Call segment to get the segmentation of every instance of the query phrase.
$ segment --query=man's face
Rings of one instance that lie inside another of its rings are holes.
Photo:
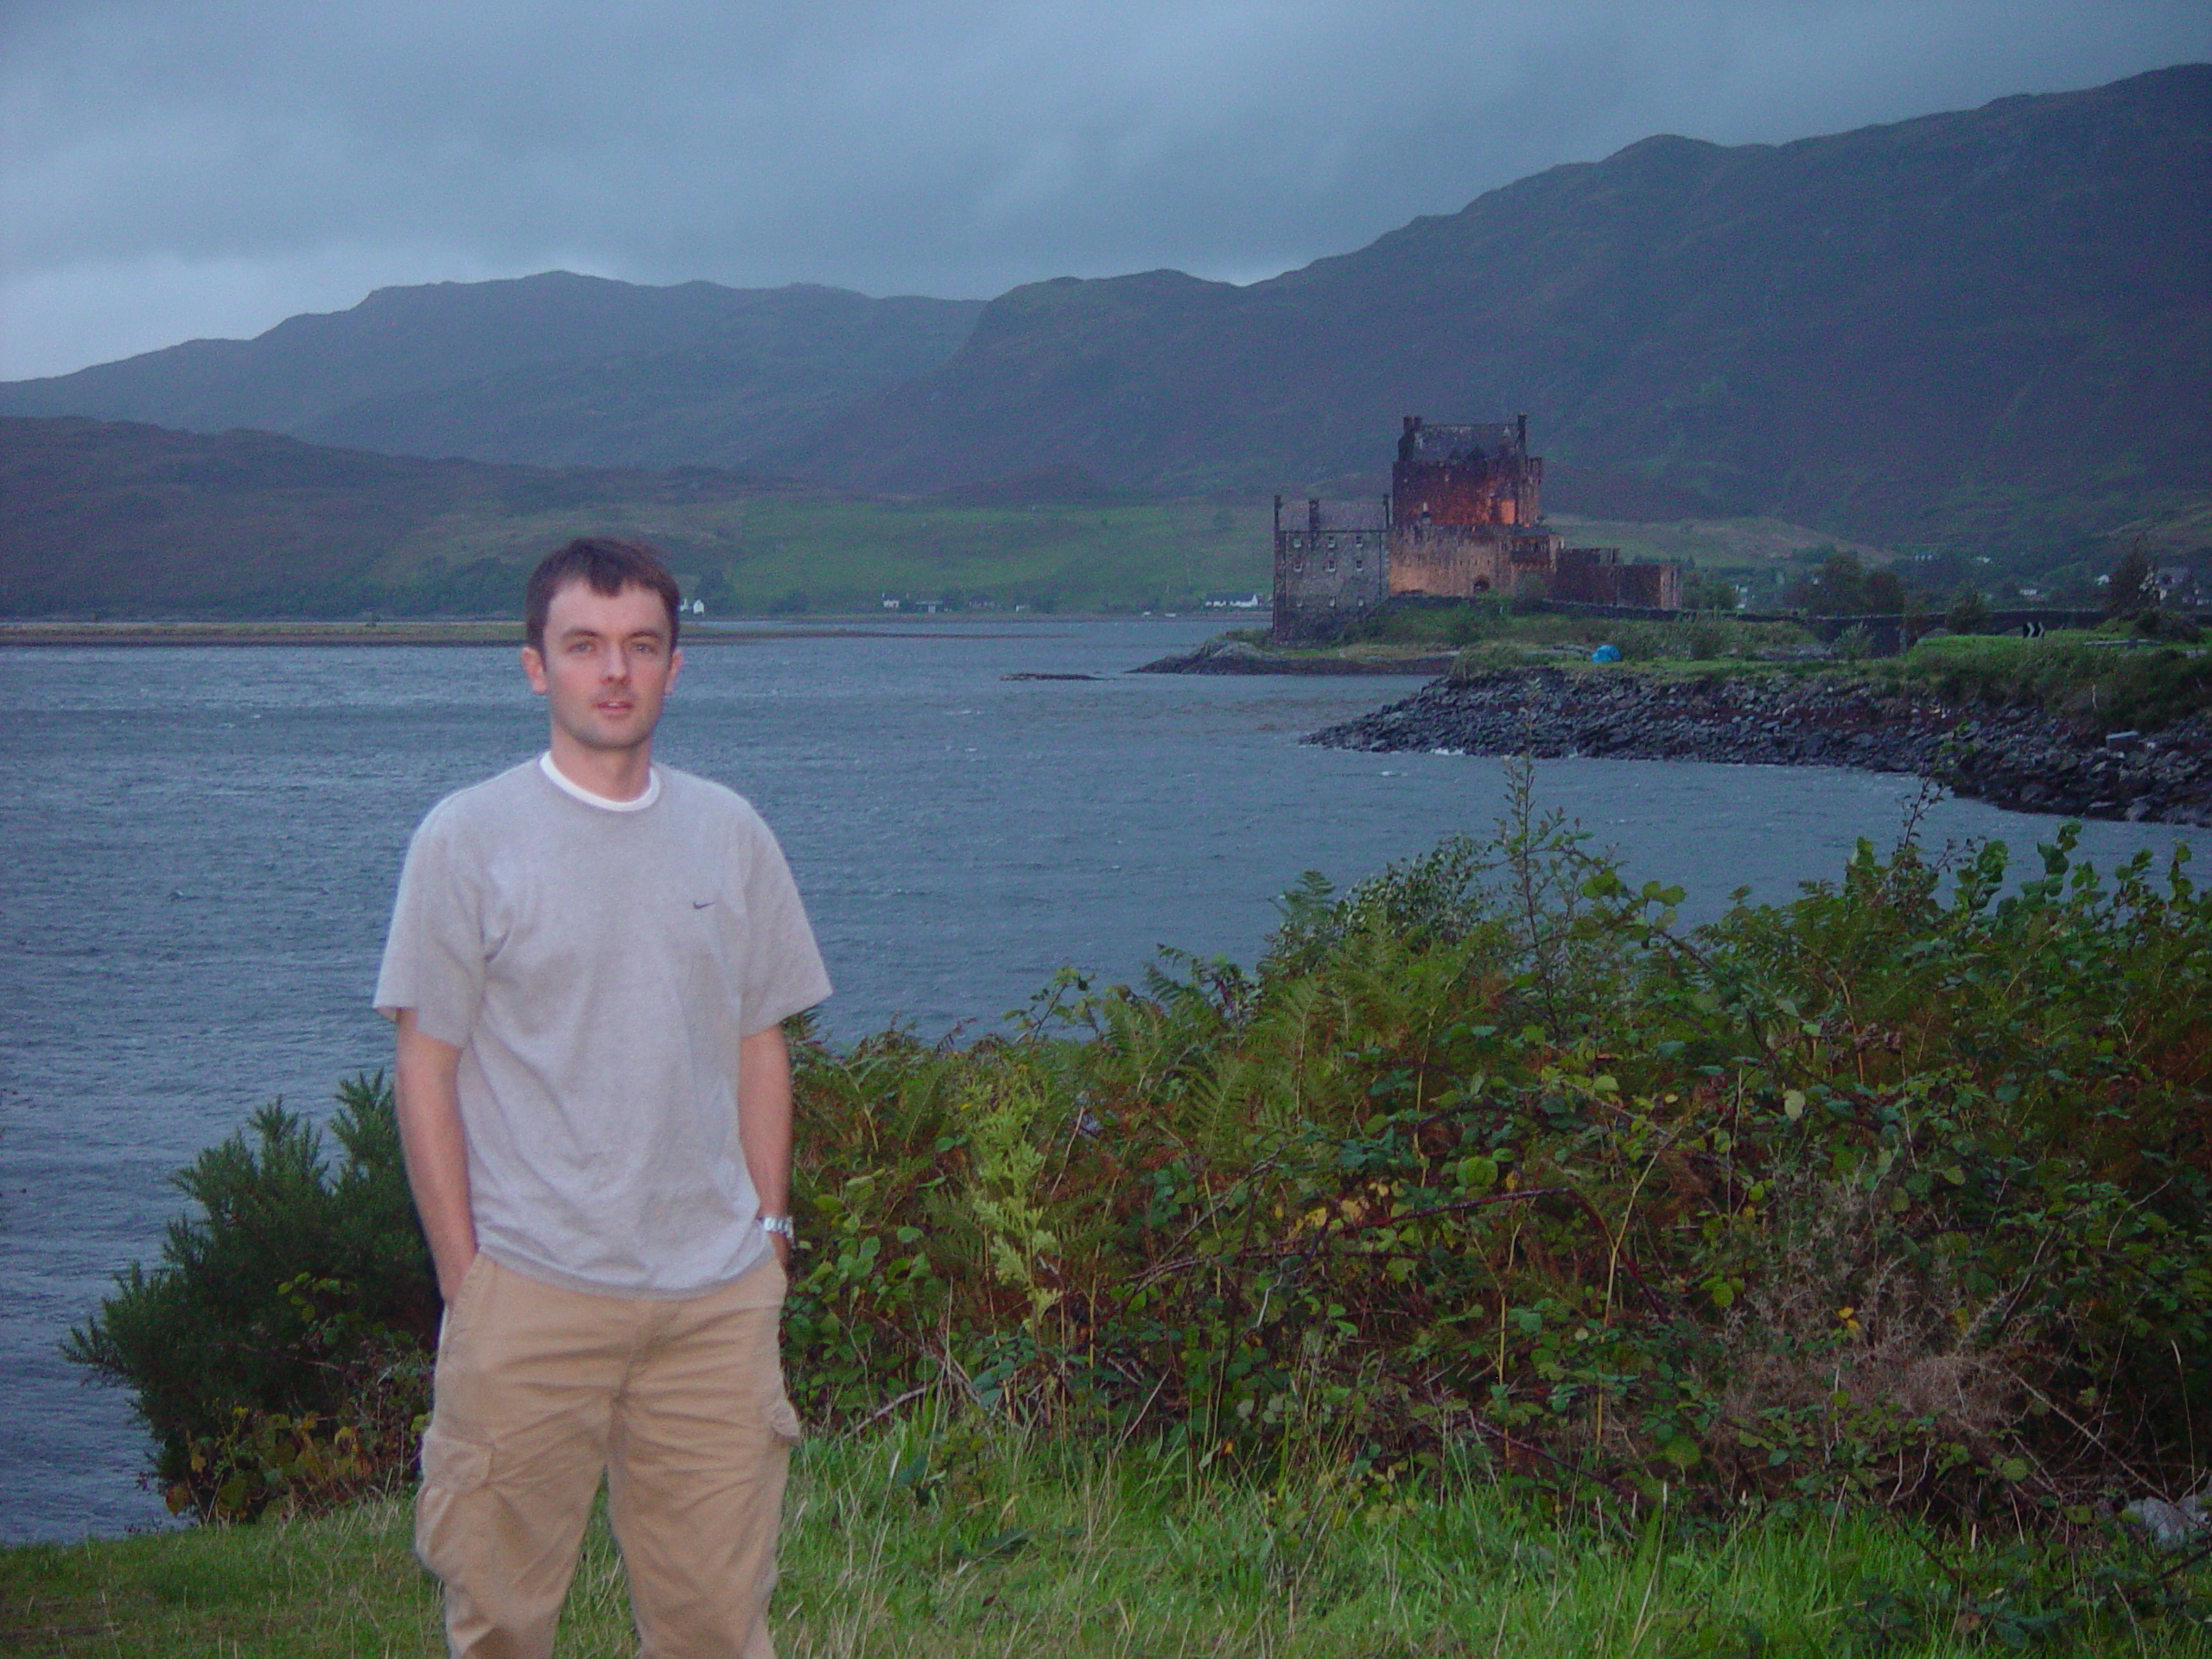
[[[532,689],[546,697],[554,728],[586,748],[606,751],[634,749],[650,739],[681,664],[681,652],[671,649],[669,618],[660,595],[643,586],[626,585],[613,595],[601,594],[581,579],[558,588],[549,607],[543,652],[526,645],[521,654]]]

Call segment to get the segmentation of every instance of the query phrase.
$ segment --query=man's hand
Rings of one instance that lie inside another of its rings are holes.
[[[738,1110],[741,1143],[747,1171],[764,1215],[788,1215],[792,1139],[792,1105],[789,1052],[780,1027],[771,1027],[741,1041],[738,1070]],[[791,1262],[791,1239],[772,1233],[769,1239],[786,1270]]]
[[[433,1256],[441,1296],[450,1306],[478,1252],[471,1205],[466,1140],[458,1103],[457,1075],[461,1049],[422,1033],[416,1025],[415,1009],[398,1010],[395,1092],[397,1120],[412,1195]]]

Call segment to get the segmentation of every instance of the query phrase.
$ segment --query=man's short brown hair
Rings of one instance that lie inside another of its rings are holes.
[[[611,598],[630,584],[646,588],[660,595],[668,614],[671,650],[677,643],[681,601],[678,585],[657,551],[647,545],[607,537],[581,537],[546,556],[535,569],[526,586],[525,633],[528,645],[543,655],[547,618],[554,595],[572,581],[585,581],[594,591]]]

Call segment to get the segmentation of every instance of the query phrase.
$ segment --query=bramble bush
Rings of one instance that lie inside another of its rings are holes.
[[[1491,843],[1458,839],[1337,897],[1313,878],[1294,893],[1258,971],[1172,955],[1143,987],[1097,989],[1067,974],[1007,1033],[957,1048],[894,1030],[842,1051],[800,1046],[802,1262],[789,1319],[793,1376],[816,1414],[849,1423],[915,1391],[941,1390],[1066,1429],[1180,1439],[1202,1458],[1267,1462],[1319,1447],[1389,1478],[1471,1442],[1551,1501],[1672,1494],[1715,1510],[1855,1499],[1963,1517],[2082,1523],[2121,1492],[2182,1491],[2203,1467],[2192,1424],[2212,1421],[2212,906],[2182,874],[2138,858],[2107,879],[2073,862],[2074,825],[2043,850],[2043,872],[2007,893],[2005,849],[1975,847],[1948,871],[1908,841],[1885,860],[1862,844],[1840,882],[1686,933],[1672,925],[1676,891],[1629,887],[1576,830],[1534,812],[1523,773],[1516,812]]]

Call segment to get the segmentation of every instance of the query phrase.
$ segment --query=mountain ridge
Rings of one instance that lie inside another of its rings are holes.
[[[77,416],[208,432],[244,426],[337,446],[525,464],[742,465],[753,452],[810,428],[863,392],[904,379],[943,359],[963,340],[983,302],[899,296],[879,299],[817,283],[744,290],[697,280],[659,288],[552,271],[481,283],[443,283],[378,289],[348,310],[295,315],[250,340],[194,340],[62,376],[0,385],[0,415]],[[658,363],[661,394],[641,399],[634,365]],[[704,423],[719,427],[720,441],[705,445],[667,434]]]
[[[2011,95],[1980,107],[1770,144],[1723,145],[1671,133],[1649,136],[1602,159],[1550,168],[1268,280],[1239,287],[1168,270],[1024,283],[987,302],[872,298],[812,285],[743,291],[699,282],[651,289],[570,274],[378,290],[352,311],[290,319],[252,342],[194,342],[48,380],[0,385],[0,412],[136,419],[188,428],[257,423],[325,444],[541,465],[711,466],[804,475],[853,489],[919,494],[1077,468],[1108,489],[1173,493],[1380,489],[1401,414],[1449,420],[1529,414],[1558,510],[1672,517],[1764,513],[1885,545],[2080,554],[2121,524],[2179,511],[2212,471],[2212,65],[2183,65],[2079,92]]]
[[[1058,461],[1158,490],[1376,480],[1401,412],[1466,419],[1529,410],[1543,450],[1684,492],[1723,511],[1768,512],[1894,543],[2079,537],[2198,485],[2212,466],[2212,66],[2185,66],[2079,93],[2013,96],[1978,109],[1773,145],[1722,146],[1660,134],[1599,161],[1550,168],[1283,276],[1235,290],[1180,290],[1173,306],[1141,307],[1065,284],[1031,284],[992,302],[958,353],[916,381],[874,396],[826,434],[773,456],[779,467],[875,489],[948,483]],[[997,312],[1019,306],[1022,327],[1001,327]]]

